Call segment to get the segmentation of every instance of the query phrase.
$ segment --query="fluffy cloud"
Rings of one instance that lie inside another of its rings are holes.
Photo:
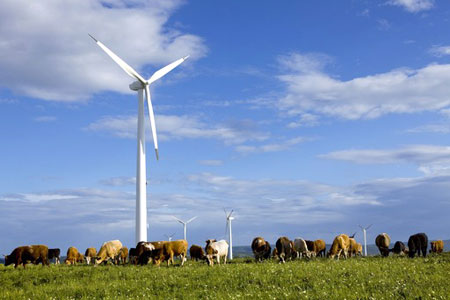
[[[323,69],[328,58],[320,61],[320,57],[295,53],[281,58],[279,63],[283,66],[289,65],[289,69],[278,78],[287,86],[287,94],[279,100],[278,105],[280,109],[292,116],[298,116],[302,119],[306,116],[316,122],[318,115],[352,120],[363,119],[373,119],[387,114],[398,113],[411,113],[427,111],[437,111],[450,106],[450,64],[432,64],[420,69],[398,69],[384,73],[346,80],[341,80],[328,75]]]
[[[387,2],[387,4],[402,7],[409,12],[415,13],[418,12],[431,9],[434,5],[434,0],[391,0]]]
[[[362,164],[382,164],[405,163],[411,163],[419,166],[419,170],[428,175],[445,174],[450,174],[450,147],[445,146],[423,145],[412,145],[401,149],[387,150],[375,150],[371,149],[359,150],[349,150],[337,151],[322,155],[318,157],[329,159],[342,160]]]
[[[289,139],[275,143],[260,145],[240,145],[235,147],[235,150],[243,154],[257,153],[274,152],[282,151],[287,150],[298,144],[306,141],[310,139],[308,139],[303,137],[297,137],[295,138]]]
[[[135,0],[131,1],[115,0],[88,0],[84,1],[70,0],[62,2],[54,0],[33,1],[19,0],[0,1],[0,53],[0,79],[1,85],[18,93],[47,100],[64,101],[75,101],[88,99],[93,93],[109,90],[129,93],[128,85],[132,80],[108,57],[95,44],[87,34],[91,33],[136,69],[143,72],[144,76],[152,75],[144,70],[147,65],[159,66],[189,54],[193,60],[206,54],[206,48],[201,38],[166,26],[169,16],[180,6],[181,0]]]
[[[431,54],[437,57],[441,57],[443,56],[450,55],[450,46],[434,46],[429,50],[430,54]]]

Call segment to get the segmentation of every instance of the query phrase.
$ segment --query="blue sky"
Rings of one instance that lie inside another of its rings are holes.
[[[191,58],[151,87],[159,137],[160,161],[154,159],[149,134],[147,168],[150,183],[148,189],[149,240],[162,240],[167,233],[182,238],[182,228],[171,216],[186,219],[198,216],[188,227],[188,242],[202,245],[206,239],[225,237],[225,208],[235,210],[236,218],[233,224],[234,244],[249,245],[253,237],[261,235],[273,242],[280,236],[332,239],[336,234],[356,232],[359,225],[375,224],[367,234],[370,243],[378,233],[388,232],[393,240],[406,240],[410,234],[424,230],[431,238],[448,238],[450,203],[447,192],[450,188],[450,43],[449,32],[450,4],[446,1],[416,0],[344,1],[235,1],[121,1],[38,1],[6,1],[0,3],[0,205],[0,227],[4,229],[0,242],[0,251],[7,252],[21,244],[44,243],[52,247],[98,247],[103,241],[117,238],[130,247],[134,245],[134,230],[137,98],[127,85],[133,81],[91,41],[87,33],[91,33],[146,77],[162,66],[188,54]]]

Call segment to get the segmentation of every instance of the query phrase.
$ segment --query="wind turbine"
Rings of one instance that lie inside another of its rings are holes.
[[[187,224],[196,219],[198,217],[196,216],[192,218],[187,221],[183,221],[179,219],[174,216],[172,217],[177,220],[177,221],[183,225],[184,231],[184,240],[188,241],[187,240],[186,235]]]
[[[366,236],[366,232],[373,224],[368,225],[370,226],[365,227],[365,228],[360,225],[358,225],[361,229],[363,231],[364,241],[364,256],[367,256],[367,251]]]
[[[140,75],[130,66],[115,54],[102,43],[89,34],[89,35],[103,51],[119,65],[128,75],[137,80],[129,85],[130,89],[138,92],[138,113],[137,136],[137,162],[136,185],[136,243],[143,241],[147,241],[147,207],[146,186],[147,182],[146,177],[145,137],[144,116],[144,89],[146,94],[147,104],[157,161],[159,159],[157,138],[154,114],[151,101],[150,88],[150,84],[164,76],[179,65],[186,60],[189,56],[184,57],[158,70],[147,80]]]
[[[171,241],[173,236],[174,236],[175,233],[174,233],[170,235],[164,234],[165,237],[167,237],[168,241]]]
[[[232,230],[231,221],[235,218],[231,216],[234,210],[233,210],[228,214],[225,209],[224,210],[226,217],[227,222],[226,224],[228,229],[229,237],[229,246],[228,259],[231,260],[233,259],[232,246]]]

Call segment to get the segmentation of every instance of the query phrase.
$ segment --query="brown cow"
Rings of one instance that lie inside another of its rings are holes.
[[[83,254],[79,253],[78,254],[77,261],[75,262],[80,263],[84,263],[85,259],[85,256]]]
[[[119,252],[122,247],[122,243],[118,240],[114,240],[103,243],[103,244],[100,249],[95,260],[95,265],[97,265],[101,263],[110,259],[114,262],[115,259]]]
[[[54,257],[55,261],[55,264],[60,264],[60,249],[58,248],[48,249],[48,258],[50,262]]]
[[[263,261],[261,260],[266,259],[270,258],[271,249],[270,244],[270,243],[264,240],[265,239],[261,237],[257,237],[253,239],[251,246],[256,261]]]
[[[120,249],[119,253],[116,258],[116,263],[117,265],[122,264],[126,264],[129,252],[127,246],[126,248],[125,246]]]
[[[444,245],[443,240],[438,240],[436,241],[432,241],[430,242],[431,248],[429,251],[431,253],[442,253],[444,249]]]
[[[329,256],[332,260],[337,254],[337,260],[342,253],[345,259],[346,258],[347,258],[349,250],[350,243],[348,235],[344,234],[340,235],[336,236],[330,249],[328,253],[328,258]]]
[[[277,248],[274,248],[273,252],[272,250],[272,259],[279,259],[278,252]]]
[[[22,264],[24,269],[28,261],[34,264],[42,263],[42,265],[50,265],[48,259],[48,247],[45,245],[32,245],[30,246],[24,246],[18,247],[13,250],[10,255],[5,255],[5,267],[13,263],[15,268]]]
[[[149,260],[155,256],[160,254],[160,251],[161,253],[163,245],[168,242],[166,241],[158,241],[154,242],[139,242],[136,247],[136,258],[137,256],[136,262],[140,265],[144,265],[148,264]]]
[[[67,255],[66,257],[65,264],[69,265],[74,264],[76,264],[79,259],[79,254],[80,254],[77,248],[73,247],[69,247],[67,251]]]
[[[307,245],[308,250],[310,251],[311,257],[316,257],[318,253],[317,250],[316,246],[314,241],[309,240],[305,240],[305,241]]]
[[[350,245],[349,246],[349,255],[350,257],[355,256],[358,254],[358,244],[354,238],[349,238]]]
[[[279,258],[279,262],[281,263],[285,263],[285,260],[293,258],[295,254],[293,242],[288,239],[290,238],[284,237],[280,237],[276,242],[276,246]]]
[[[89,265],[90,265],[93,258],[94,260],[97,255],[97,252],[95,248],[91,247],[86,249],[85,254],[86,263]]]
[[[315,247],[317,254],[317,256],[320,256],[325,257],[326,251],[326,244],[324,240],[320,239],[314,241]]]
[[[130,248],[129,251],[129,263],[132,264],[136,265],[137,263],[138,256],[137,255],[137,249],[135,248]]]
[[[380,233],[376,238],[375,243],[379,250],[381,255],[385,257],[389,256],[389,247],[391,239],[387,233]]]
[[[193,260],[195,259],[196,261],[201,260],[205,260],[206,258],[205,253],[202,247],[197,245],[192,245],[189,250],[190,256],[192,261]]]
[[[158,267],[161,262],[167,260],[167,265],[174,264],[174,257],[180,256],[181,260],[181,266],[183,266],[187,256],[188,246],[188,242],[183,239],[182,240],[170,241],[162,244],[162,248],[158,251],[157,250],[158,254],[154,256],[154,262]]]

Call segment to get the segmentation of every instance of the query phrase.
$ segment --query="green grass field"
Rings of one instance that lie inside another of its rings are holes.
[[[238,259],[227,265],[209,267],[203,263],[189,262],[183,267],[163,266],[158,268],[151,265],[142,267],[130,266],[115,266],[111,265],[95,267],[83,265],[73,266],[29,266],[25,269],[0,266],[0,297],[8,299],[126,299],[151,298],[170,299],[174,298],[187,299],[239,299],[258,298],[283,299],[287,298],[340,299],[450,299],[450,253],[445,253],[439,256],[412,259],[395,257],[383,258],[379,257],[355,258],[337,261],[318,259],[307,261],[300,260],[279,264],[275,261],[256,263],[249,259]]]

